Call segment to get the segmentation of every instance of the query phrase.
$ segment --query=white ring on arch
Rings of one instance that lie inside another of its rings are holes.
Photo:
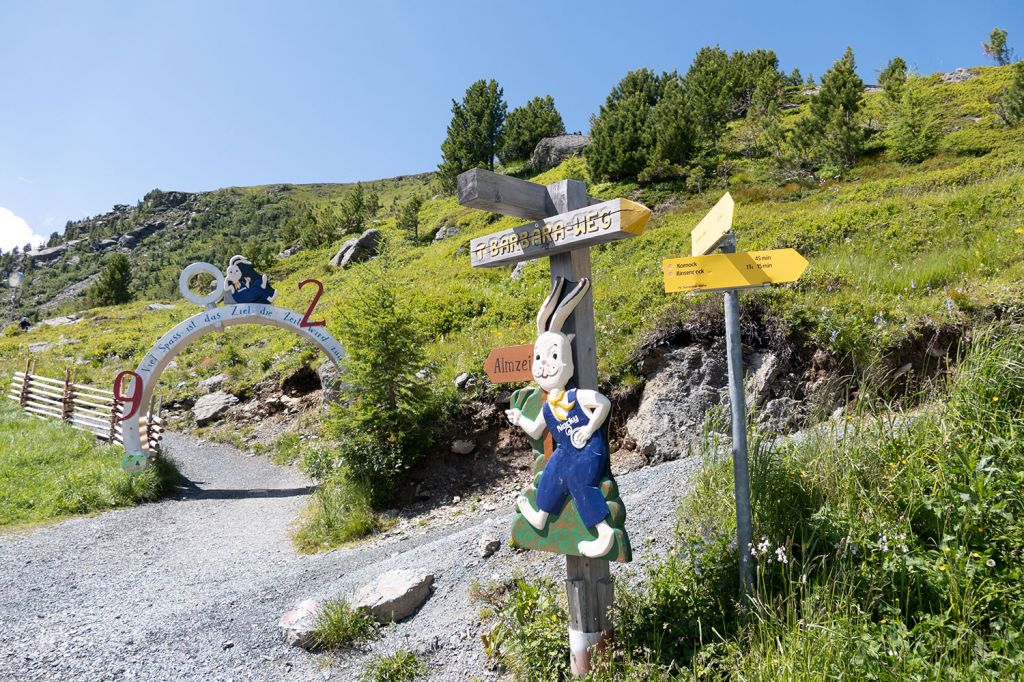
[[[156,384],[162,372],[174,357],[198,337],[226,326],[245,324],[259,324],[280,327],[293,332],[318,346],[340,370],[346,354],[342,345],[323,326],[307,327],[300,326],[303,316],[291,310],[271,305],[270,304],[231,304],[200,312],[178,324],[162,336],[144,357],[135,371],[143,379],[137,413],[122,422],[122,431],[125,455],[121,465],[127,470],[132,471],[140,469],[147,465],[149,458],[148,448],[141,442],[140,419],[151,399]],[[128,412],[129,406],[125,404],[124,412]]]
[[[199,306],[207,306],[216,304],[223,297],[225,281],[223,274],[216,266],[205,262],[197,262],[189,265],[182,271],[179,277],[179,290],[186,299]],[[189,284],[191,278],[197,273],[205,273],[214,277],[215,283],[214,290],[205,296],[197,296],[191,290]]]

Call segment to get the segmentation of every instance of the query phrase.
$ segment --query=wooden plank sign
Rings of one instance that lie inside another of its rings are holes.
[[[667,293],[691,291],[704,291],[731,290],[797,281],[807,267],[809,263],[793,248],[775,250],[734,253],[723,253],[686,258],[668,259],[663,262],[664,287]]]
[[[490,353],[485,362],[485,370],[489,379],[493,383],[509,383],[528,382],[533,380],[532,367],[533,344],[526,344],[495,348]]]
[[[620,198],[563,213],[528,224],[472,240],[470,246],[472,267],[494,267],[553,255],[612,241],[633,237],[642,233],[650,217],[650,210],[641,204]]]
[[[702,256],[714,251],[731,229],[734,210],[734,201],[727,191],[712,209],[691,232],[692,256]]]

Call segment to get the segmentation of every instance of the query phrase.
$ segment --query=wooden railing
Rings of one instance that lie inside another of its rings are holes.
[[[74,427],[91,433],[102,440],[123,445],[122,431],[120,419],[123,403],[114,399],[112,391],[75,383],[75,368],[66,368],[63,381],[34,373],[34,362],[30,360],[26,365],[24,372],[13,372],[8,397],[18,402],[26,412],[36,417],[60,419]],[[164,430],[161,405],[153,397],[146,413],[140,419],[141,438],[150,452],[159,452]]]

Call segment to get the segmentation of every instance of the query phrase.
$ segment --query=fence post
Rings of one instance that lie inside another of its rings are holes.
[[[74,393],[73,388],[74,374],[71,368],[67,367],[65,370],[65,377],[62,401],[61,416],[62,420],[70,422],[72,420],[74,408]]]
[[[27,360],[23,377],[22,385],[19,396],[20,405],[24,408],[27,404],[29,396],[30,386],[31,382],[30,377],[35,364],[31,359]]]
[[[111,444],[115,443],[116,430],[116,426],[118,422],[119,410],[119,403],[116,398],[112,398],[109,432],[109,437],[108,439]]]

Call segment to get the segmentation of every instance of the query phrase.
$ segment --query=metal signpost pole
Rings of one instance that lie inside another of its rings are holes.
[[[745,607],[750,592],[753,587],[753,573],[750,549],[752,545],[752,525],[748,458],[745,395],[743,381],[744,376],[738,290],[724,291],[724,305],[732,434],[732,452],[735,490],[741,602]],[[735,236],[729,236],[720,249],[726,253],[735,253],[736,247]]]

